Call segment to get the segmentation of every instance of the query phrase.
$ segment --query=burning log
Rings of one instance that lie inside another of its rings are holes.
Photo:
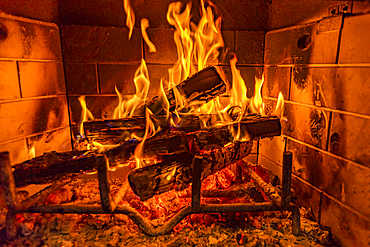
[[[90,171],[96,169],[95,158],[96,154],[92,151],[88,152],[84,151],[73,151],[61,153],[55,152],[48,153],[16,165],[13,173],[17,187],[33,184],[43,184],[64,177],[69,177],[82,171]],[[146,140],[146,144],[144,146],[144,152],[146,156],[151,156],[155,157],[162,154],[174,154],[183,152],[189,150],[187,137],[183,131],[171,131],[169,132],[164,132],[160,135],[155,136]],[[127,161],[134,153],[134,151],[139,142],[137,140],[132,142],[127,142],[124,144],[111,149],[105,152],[106,153],[111,166]]]
[[[161,163],[134,170],[134,171],[130,173],[128,178],[131,186],[135,194],[139,196],[141,200],[146,200],[157,194],[160,194],[168,191],[172,189],[182,190],[188,187],[192,181],[192,172],[194,168],[192,166],[193,155],[187,152],[172,158],[171,162],[166,160]],[[220,148],[198,153],[197,155],[202,157],[202,167],[201,180],[205,179],[208,176],[226,167],[248,155],[249,155],[252,149],[252,142],[230,142],[230,143]]]
[[[177,85],[173,88],[169,90],[165,93],[169,103],[169,110],[173,112],[176,108],[176,104],[177,104],[175,95],[177,90],[181,95],[185,97],[185,102],[196,101],[201,101],[205,103],[211,100],[217,96],[222,94],[226,92],[226,84],[223,80],[215,67],[210,66],[200,71],[199,71]],[[162,103],[161,96],[156,96],[145,105],[154,113],[157,113],[161,111],[165,108]],[[146,107],[143,107],[139,110],[143,113]]]

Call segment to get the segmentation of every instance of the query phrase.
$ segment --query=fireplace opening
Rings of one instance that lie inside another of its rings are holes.
[[[72,246],[79,245],[130,246],[134,245],[153,246],[211,245],[222,246],[368,246],[370,234],[369,193],[368,179],[370,174],[367,137],[369,116],[367,104],[369,67],[368,30],[370,8],[366,2],[352,1],[253,1],[241,0],[229,3],[204,0],[190,2],[118,0],[89,2],[89,9],[84,1],[61,1],[41,0],[34,3],[24,1],[25,8],[20,9],[6,2],[0,6],[0,47],[0,110],[0,125],[3,130],[0,140],[0,243],[5,246]]]

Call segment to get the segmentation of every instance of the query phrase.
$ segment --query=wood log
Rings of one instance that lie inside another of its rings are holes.
[[[68,177],[81,172],[91,171],[96,169],[95,152],[77,151],[59,153],[57,152],[46,153],[43,155],[15,165],[13,173],[17,187],[24,186],[31,184],[42,184],[49,183],[57,179],[64,177]],[[172,131],[167,131],[146,140],[144,147],[144,157],[155,157],[159,155],[167,155],[185,152],[189,150],[187,137],[185,133],[181,131],[174,130]],[[111,149],[106,152],[110,165],[113,166],[126,162],[134,153],[134,151],[139,142],[137,141],[131,141]]]
[[[188,187],[192,180],[192,166],[193,154],[186,152],[185,153],[165,159],[161,163],[134,170],[130,173],[128,178],[131,187],[136,195],[140,197],[140,199],[144,201],[154,196],[154,195],[163,193],[173,189],[182,190]],[[202,163],[202,169],[201,180],[205,179],[208,176],[226,167],[251,153],[253,142],[232,142],[220,148],[197,153],[203,158]]]
[[[98,142],[102,144],[122,144],[131,139],[133,133],[137,136],[143,136],[144,132],[145,132],[146,120],[144,117],[137,117],[135,116],[130,118],[88,121],[84,122],[84,129],[86,137],[91,144],[94,141]],[[197,131],[201,129],[201,122],[198,116],[192,115],[186,115],[181,118],[181,121],[176,129],[183,131],[187,133]],[[170,130],[170,124],[165,116],[157,116],[151,119],[156,127],[160,126],[162,130]]]
[[[88,142],[96,141],[102,144],[121,144],[130,139],[132,132],[139,136],[145,132],[146,119],[142,117],[133,117],[131,118],[111,120],[92,121],[84,122],[84,128]],[[274,116],[261,116],[253,114],[244,117],[240,123],[241,135],[253,139],[280,135],[281,127],[279,118]],[[208,122],[214,117],[211,115],[204,115],[198,116],[189,114],[181,117],[181,120],[176,129],[191,133],[203,129],[203,122]],[[231,136],[229,132],[230,128],[230,124],[224,126],[220,126],[208,128],[209,133],[216,131]],[[169,124],[165,117],[159,116],[154,121],[156,125],[161,127],[161,129],[170,129]],[[239,124],[234,124],[233,126],[234,132],[238,132]],[[213,137],[217,137],[214,133]]]
[[[199,71],[180,83],[173,88],[165,92],[167,98],[169,103],[169,109],[172,113],[176,108],[176,100],[175,96],[176,90],[184,97],[186,102],[195,101],[201,101],[205,103],[222,94],[226,92],[227,85],[222,78],[215,67],[210,66]],[[155,114],[159,114],[165,107],[162,102],[161,96],[156,96],[150,100],[149,100],[147,104],[139,109],[136,114],[141,115],[145,112],[145,107],[147,107]]]

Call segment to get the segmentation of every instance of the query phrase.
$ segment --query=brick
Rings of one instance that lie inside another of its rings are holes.
[[[262,89],[262,95],[265,96],[277,98],[279,94],[281,91],[285,100],[289,100],[289,93],[291,69],[286,67],[265,67],[264,70],[264,85]]]
[[[20,16],[32,19],[44,21],[48,22],[57,23],[58,21],[58,5],[55,0],[4,0],[0,2],[0,8],[2,12],[16,16]]]
[[[51,98],[28,100],[8,103],[4,103],[0,105],[2,116],[0,123],[0,127],[2,130],[2,134],[0,137],[0,142],[14,139],[24,137],[28,135],[39,133],[61,127],[68,126],[68,122],[67,102],[65,97],[54,97],[56,98]]]
[[[34,147],[35,149],[35,156],[39,156],[46,152],[56,151],[59,152],[65,152],[70,151],[72,150],[71,141],[71,134],[70,129],[71,128],[67,127],[61,129],[49,131],[45,133],[27,138],[27,141],[29,148]]]
[[[220,48],[219,51],[220,53],[218,58],[220,66],[221,65],[229,64],[229,60],[233,58],[234,57],[235,49],[235,44],[236,32],[234,31],[222,31],[222,35],[224,43],[224,47]]]
[[[12,164],[12,165],[23,162],[24,161],[29,159],[29,150],[25,139],[21,139],[12,142],[8,142],[0,145],[0,152],[4,152],[8,151],[10,155],[10,160]]]
[[[324,194],[321,207],[321,219],[320,223],[321,225],[330,227],[333,236],[341,242],[342,246],[369,246],[370,232],[370,223],[369,219],[362,216],[351,210],[343,204],[340,204],[330,198]]]
[[[341,17],[333,17],[335,18],[326,19],[319,22],[302,26],[297,26],[287,29],[267,32],[265,40],[265,56],[264,60],[265,64],[269,65],[292,64],[290,65],[303,64],[332,64],[336,63],[337,55],[337,49],[339,37],[339,32],[341,25]]]
[[[293,67],[293,77],[291,89],[291,100],[297,102],[319,106],[365,114],[370,114],[370,109],[367,107],[363,107],[365,103],[370,96],[370,88],[366,86],[370,73],[369,68],[309,68]]]
[[[298,0],[294,1],[284,0],[274,1],[270,2],[269,11],[269,30],[272,30],[295,25],[298,23],[302,24],[320,20],[331,15],[328,13],[329,7],[336,6],[342,4],[347,4],[348,8],[348,13],[352,12],[351,11],[352,1],[334,1],[320,0],[314,1]]]
[[[68,94],[98,94],[97,82],[96,73],[97,75],[96,69],[96,65],[92,63],[65,62],[64,65],[65,74],[67,89]]]
[[[368,35],[370,31],[370,15],[369,14],[365,15],[360,15],[352,17],[346,17],[344,20],[339,57],[339,64],[366,63],[370,63],[370,52],[367,45],[370,41],[370,36]]]
[[[0,15],[0,28],[8,34],[2,42],[1,42],[0,57],[5,58],[15,58],[38,59],[48,59],[61,61],[62,57],[61,52],[60,40],[58,27],[53,24],[48,24],[46,25],[40,22],[11,19]]]
[[[2,75],[0,78],[0,100],[4,100],[15,99],[20,98],[20,92],[18,78],[17,67],[16,62],[12,61],[0,61],[0,74]]]
[[[102,94],[116,94],[115,89],[115,85],[121,93],[126,95],[131,94],[135,94],[136,90],[134,80],[135,71],[139,68],[140,64],[134,65],[112,64],[98,64],[99,77],[99,81]]]
[[[352,13],[355,14],[361,14],[359,13],[364,14],[369,13],[370,9],[370,2],[366,1],[354,1],[353,4]]]
[[[238,60],[238,65],[262,65],[263,63],[264,36],[265,33],[262,31],[236,31],[236,53]]]
[[[287,103],[285,105],[284,117],[285,116],[287,120],[282,122],[282,133],[288,136],[290,136],[299,140],[323,149],[326,149],[328,129],[329,124],[330,114],[328,111],[317,108],[313,108]]]
[[[124,10],[124,5],[123,1],[119,0],[101,0],[97,1],[83,0],[76,1],[72,0],[66,0],[59,3],[60,18],[59,19],[60,24],[65,25],[76,25],[99,26],[107,26],[126,27],[126,14]],[[130,1],[134,11],[136,19],[135,24],[136,27],[140,27],[141,12],[143,3],[143,1]]]
[[[146,63],[167,64],[173,65],[178,59],[176,45],[174,40],[174,36],[175,30],[173,29],[157,29],[149,28],[147,30],[148,36],[151,41],[156,47],[156,52],[149,52],[149,47],[144,41],[144,49],[145,59]]]
[[[268,22],[268,8],[269,4],[267,0],[257,1],[250,1],[246,0],[236,1],[230,1],[214,0],[213,2],[216,6],[221,14],[223,19],[223,30],[241,30],[256,31],[267,30]]]
[[[129,32],[128,28],[110,27],[73,26],[63,25],[61,28],[61,35],[64,61],[80,61],[84,62],[99,61],[105,61],[136,62],[140,62],[142,55],[142,42],[140,30],[141,29],[135,28],[129,41],[128,36]]]
[[[293,173],[297,176],[334,197],[338,200],[354,208],[364,214],[370,217],[370,189],[367,185],[367,182],[370,178],[370,169],[352,162],[345,161],[298,143],[288,139],[287,150],[293,151]]]
[[[60,62],[18,62],[19,69],[19,73],[21,89],[23,98],[50,95],[66,94],[66,87],[64,77],[63,64]]]
[[[266,158],[279,165],[282,166],[282,163],[283,153],[285,149],[285,138],[284,138],[280,136],[276,136],[275,138],[269,139],[266,138],[259,141],[259,154],[265,156]]]
[[[330,131],[329,147],[329,151],[333,153],[349,159],[366,166],[370,167],[370,146],[368,141],[369,137],[370,125],[370,119],[368,119],[350,115],[337,113],[333,113],[332,125]]]
[[[158,95],[160,87],[160,82],[162,78],[164,89],[166,92],[168,89],[168,83],[169,79],[168,70],[173,66],[169,65],[148,65],[148,70],[150,82],[151,82],[148,93],[148,98]]]
[[[296,176],[292,174],[292,187],[295,191],[297,198],[296,203],[301,206],[305,207],[307,209],[312,209],[313,214],[317,220],[319,219],[320,215],[320,205],[321,195],[322,193],[310,185],[304,182]]]
[[[112,119],[114,110],[118,104],[118,96],[105,96],[87,96],[85,97],[87,108],[92,112],[94,119]],[[78,124],[81,118],[81,114],[82,110],[80,103],[78,100],[78,96],[68,96],[70,111],[71,124],[74,125]]]
[[[262,68],[260,67],[241,67],[237,65],[237,69],[241,70],[240,71],[241,77],[242,77],[247,88],[247,97],[250,98],[254,95],[255,83],[255,78],[261,78],[262,72]],[[222,74],[223,74],[227,82],[231,86],[233,81],[232,79],[232,75],[231,68],[228,66],[219,66],[220,70],[222,70]]]

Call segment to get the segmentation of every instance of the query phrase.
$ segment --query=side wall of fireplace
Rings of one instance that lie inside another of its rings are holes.
[[[334,235],[345,246],[370,246],[370,226],[370,146],[369,142],[370,130],[370,50],[368,45],[370,41],[370,14],[358,14],[365,11],[363,3],[355,3],[351,6],[352,15],[337,14],[309,21],[297,26],[292,26],[287,17],[279,20],[270,19],[270,28],[275,30],[267,32],[265,40],[264,74],[266,79],[263,91],[265,97],[272,105],[276,102],[278,91],[282,92],[285,99],[285,118],[283,122],[282,136],[260,141],[258,158],[260,164],[281,175],[282,154],[285,149],[293,152],[293,185],[300,205],[311,208],[320,225],[330,227]],[[292,14],[285,13],[286,17]]]
[[[59,30],[58,26],[49,22],[38,21],[1,13],[0,18],[0,124],[0,151],[10,151],[12,163],[18,163],[29,159],[37,155],[41,155],[45,152],[56,151],[66,151],[71,150],[71,143],[67,102]]]

